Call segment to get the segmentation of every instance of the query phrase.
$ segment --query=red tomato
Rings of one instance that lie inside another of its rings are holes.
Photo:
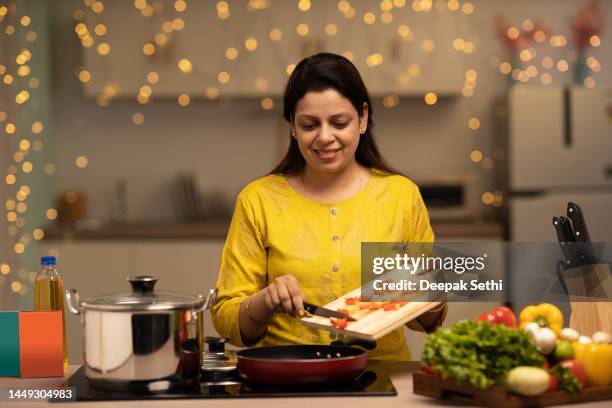
[[[579,362],[575,360],[565,360],[559,363],[559,364],[564,367],[568,368],[577,379],[578,381],[583,387],[586,386],[587,382],[586,374],[584,366]]]
[[[423,362],[421,362],[420,365],[420,369],[423,373],[436,376],[440,376],[440,375],[439,371],[433,369],[429,366]]]
[[[423,373],[430,374],[434,374],[434,371],[428,366],[425,363],[421,362],[420,365],[420,369]]]
[[[557,391],[559,386],[559,381],[556,376],[555,374],[549,372],[549,385],[547,391],[548,392]]]
[[[483,313],[477,317],[476,321],[486,321],[492,324],[496,324],[495,317],[492,312],[485,312],[487,313]]]
[[[476,321],[487,321],[493,324],[501,324],[505,325],[509,327],[516,327],[516,318],[513,312],[509,308],[505,307],[497,307],[489,312],[484,313],[477,317]]]
[[[372,302],[368,307],[369,310],[374,311],[372,310],[377,310],[381,308],[381,305],[375,302]]]
[[[512,310],[506,307],[496,307],[492,312],[495,317],[497,324],[503,324],[509,327],[517,327],[516,320],[516,316]]]

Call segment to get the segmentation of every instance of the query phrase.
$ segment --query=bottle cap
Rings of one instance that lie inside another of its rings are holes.
[[[56,257],[54,256],[45,256],[41,257],[41,265],[56,265]]]

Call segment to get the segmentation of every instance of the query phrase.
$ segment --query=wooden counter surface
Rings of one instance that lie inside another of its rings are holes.
[[[456,402],[447,402],[413,394],[412,372],[418,368],[418,361],[408,363],[388,363],[387,368],[391,378],[398,392],[398,396],[366,397],[341,397],[245,398],[211,399],[124,401],[55,403],[51,404],[43,402],[39,403],[23,402],[0,403],[3,408],[13,407],[18,408],[49,405],[58,407],[87,408],[109,407],[128,408],[154,407],[158,408],[183,407],[221,407],[276,408],[327,407],[340,408],[344,407],[359,408],[421,408],[443,406],[471,406],[460,404]],[[25,379],[0,377],[0,388],[17,387],[45,387],[49,388],[62,383],[63,378],[47,379]],[[610,400],[582,404],[564,405],[568,407],[610,408]],[[66,372],[66,378],[70,376],[79,366],[70,366]]]

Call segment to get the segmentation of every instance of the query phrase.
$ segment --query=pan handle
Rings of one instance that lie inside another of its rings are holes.
[[[350,338],[346,340],[336,340],[331,343],[331,345],[346,346],[359,346],[367,350],[372,350],[376,348],[377,344],[376,340],[367,340],[359,338]]]

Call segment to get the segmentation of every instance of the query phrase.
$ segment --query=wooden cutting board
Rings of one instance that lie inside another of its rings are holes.
[[[377,310],[371,310],[359,309],[359,304],[352,306],[346,304],[346,299],[361,296],[361,287],[323,306],[324,307],[332,310],[347,309],[352,317],[356,318],[358,321],[348,322],[346,329],[340,329],[333,325],[329,318],[317,316],[308,316],[301,319],[302,324],[307,326],[325,330],[333,331],[339,334],[349,336],[360,338],[367,340],[375,340],[381,337],[439,305],[442,302],[408,302],[396,310],[386,311],[381,308]],[[382,304],[384,302],[369,302]]]
[[[525,397],[512,393],[504,388],[495,386],[487,389],[480,389],[468,384],[461,384],[451,379],[444,379],[433,375],[417,372],[413,373],[414,393],[439,399],[464,402],[472,406],[503,408],[536,407],[581,403],[612,399],[612,385],[597,387],[586,387],[576,393],[571,394],[564,391],[547,392],[537,396]]]

